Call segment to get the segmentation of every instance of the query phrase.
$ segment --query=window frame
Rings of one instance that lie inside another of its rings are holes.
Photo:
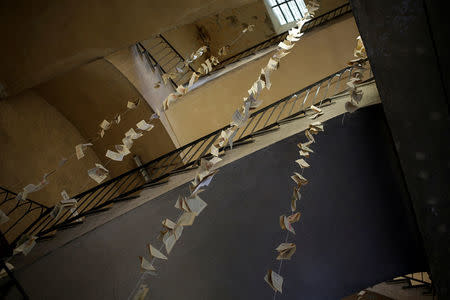
[[[297,20],[289,4],[291,1],[295,4],[300,15],[302,17],[304,16],[305,10],[302,11],[296,0],[264,0],[264,3],[271,19],[275,32],[279,34],[286,31],[295,25],[295,23]],[[294,20],[288,23],[289,18],[285,16],[282,7],[285,3],[289,11],[290,17]],[[278,17],[275,13],[274,8],[278,8],[286,23],[282,25]],[[305,8],[306,6],[304,0],[299,0],[303,2]],[[277,4],[273,5],[269,2],[274,2]]]

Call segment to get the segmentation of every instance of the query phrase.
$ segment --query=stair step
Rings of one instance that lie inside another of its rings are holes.
[[[288,118],[283,119],[278,121],[278,122],[280,125],[296,120],[306,117],[306,115],[302,114],[299,115],[294,117]]]
[[[248,144],[255,142],[255,140],[251,138],[249,138],[247,139],[233,143],[233,148]],[[230,148],[229,144],[227,147],[226,145],[226,149],[230,149]],[[220,157],[220,152],[219,155]]]
[[[53,231],[47,233],[43,235],[38,236],[38,239],[35,241],[39,242],[49,240],[55,237],[55,236],[57,232],[57,230],[53,230]]]
[[[76,226],[81,224],[84,223],[84,217],[82,217],[72,221],[74,222],[60,224],[54,227],[57,228],[55,229],[62,231],[60,230],[65,230]]]
[[[276,131],[280,129],[280,126],[278,125],[268,129],[262,130],[257,131],[252,134],[252,137],[254,137],[262,135]]]
[[[138,198],[140,196],[130,196],[128,197],[117,198],[111,201],[115,202],[119,202],[131,200]]]
[[[424,288],[428,287],[428,285],[421,283],[417,283],[419,284],[410,285],[401,287],[404,289],[413,289]]]
[[[197,164],[196,166],[191,167],[183,169],[177,170],[171,172],[170,175],[179,174],[191,171],[192,170],[194,170],[198,168]]]
[[[395,284],[406,283],[410,281],[404,278],[397,278],[399,277],[395,278],[392,280],[390,280],[386,281],[386,284]]]
[[[145,189],[151,187],[153,187],[165,184],[169,182],[169,180],[170,179],[166,178],[164,179],[163,179],[159,181],[151,183],[146,184],[141,188]]]
[[[87,216],[92,215],[106,211],[112,208],[113,204],[114,203],[110,203],[110,204],[104,206],[97,209],[94,209],[86,212],[82,215]]]

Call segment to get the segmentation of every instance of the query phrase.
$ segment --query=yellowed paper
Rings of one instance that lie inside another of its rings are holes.
[[[115,150],[116,148],[117,152],[124,156],[125,156],[131,153],[129,149],[129,148],[124,145],[115,145]]]
[[[314,153],[314,151],[308,147],[306,143],[300,143],[296,145],[303,151],[311,153]]]
[[[345,104],[345,110],[350,113],[352,113],[359,109],[359,107],[351,102],[349,101],[348,100]]]
[[[288,41],[283,41],[278,44],[278,48],[279,47],[284,50],[288,51],[292,49],[294,45],[295,44],[293,44]]]
[[[288,222],[291,223],[291,224],[299,221],[301,214],[300,212],[297,212],[287,217]]]
[[[273,290],[278,292],[282,293],[283,277],[271,270],[268,270],[267,274],[265,275],[264,279],[270,286]]]
[[[286,37],[286,41],[287,40],[291,42],[296,42],[300,40],[300,38],[293,36],[295,35],[290,35],[290,34]]]
[[[163,242],[165,246],[167,254],[170,254],[174,246],[176,241],[176,239],[175,235],[171,232],[166,233],[167,237],[165,240],[163,237]]]
[[[188,198],[187,197],[186,202],[189,207],[190,211],[196,214],[197,217],[206,207],[207,205],[207,203],[201,199],[198,195],[194,195],[196,196]]]
[[[308,168],[310,165],[303,159],[300,159],[296,160],[296,162],[302,169],[304,168]]]
[[[295,231],[291,224],[291,221],[290,223],[289,218],[284,215],[283,215],[281,216],[280,217],[280,226],[283,230],[287,230],[294,234],[295,234]]]
[[[199,76],[196,72],[193,72],[190,79],[188,86],[189,90],[193,85],[197,80],[198,80]]]
[[[313,136],[309,130],[305,130],[305,135],[309,141],[313,142],[314,144],[315,140]]]
[[[0,279],[8,275],[7,274],[7,273],[5,269],[4,268],[0,270]],[[14,266],[8,262],[5,262],[6,266],[9,270],[13,270],[14,268]]]
[[[148,246],[150,257],[155,257],[155,258],[167,260],[168,258],[161,252],[150,244],[148,244]]]
[[[95,163],[95,166],[97,167],[88,170],[88,173],[89,177],[90,177],[98,183],[100,183],[104,180],[106,179],[109,174],[109,171],[103,166],[101,164]]]
[[[141,262],[140,267],[141,267],[141,271],[156,271],[156,270],[152,264],[147,260],[144,258],[145,257],[139,256]]]
[[[33,236],[29,237],[28,236],[25,240],[21,241],[18,242],[19,246],[14,249],[13,254],[14,255],[21,253],[26,256],[33,248],[36,244],[36,241],[37,237]]]
[[[178,95],[174,93],[170,93],[166,98],[163,103],[163,109],[166,110],[168,109],[171,104],[177,100],[178,96]]]
[[[292,180],[299,186],[304,185],[306,185],[308,182],[309,181],[300,174],[296,172],[293,173],[295,174],[291,176]]]
[[[131,149],[132,145],[133,145],[133,141],[131,137],[128,136],[124,138],[123,137],[122,142],[123,144],[126,148]],[[125,153],[124,155],[126,155]],[[116,149],[117,151],[117,148]]]
[[[109,129],[111,125],[111,123],[106,120],[103,120],[101,124],[99,125],[101,128],[101,129],[105,130],[105,131]]]
[[[188,89],[183,86],[184,85],[179,85],[176,89],[176,91],[179,95],[183,95],[187,93]]]
[[[298,202],[301,198],[300,187],[296,186],[298,187],[294,187],[293,192],[293,194],[291,200],[291,210],[292,212],[296,211],[297,207],[297,200]]]
[[[363,95],[363,91],[361,90],[357,90],[355,89],[350,92],[351,99],[357,103],[360,103],[362,99]]]
[[[310,156],[310,152],[305,152],[307,151],[300,150],[299,152],[301,156],[308,158]]]
[[[105,156],[115,161],[122,161],[124,156],[125,155],[109,150],[108,149]]]
[[[162,225],[167,228],[172,230],[173,229],[175,228],[176,224],[177,223],[175,223],[169,219],[167,217],[166,219],[162,221]]]
[[[133,140],[137,139],[143,136],[143,134],[139,132],[139,133],[134,130],[134,128],[129,129],[125,134],[125,137],[131,138]]]
[[[76,156],[78,160],[84,157],[85,155],[84,151],[87,149],[87,146],[91,146],[94,144],[90,143],[85,143],[87,144],[80,144],[76,145],[75,149],[76,151]]]
[[[246,33],[247,31],[250,32],[254,31],[255,25],[253,24],[251,24],[249,25],[242,30],[243,33]]]
[[[137,128],[139,128],[141,130],[145,131],[149,131],[153,129],[154,127],[154,125],[148,123],[144,120],[142,120],[136,124]]]
[[[210,152],[213,156],[218,157],[219,155],[219,148],[218,148],[214,145],[212,145],[210,151]]]
[[[230,46],[226,45],[228,46],[224,46],[219,49],[218,54],[219,56],[223,56],[227,55],[229,50]]]
[[[267,69],[272,70],[270,71],[277,70],[279,67],[279,62],[273,58],[270,58],[268,63],[266,67]]]
[[[179,225],[185,226],[189,226],[193,225],[194,221],[196,217],[196,214],[192,212],[184,212],[180,218],[178,222]]]
[[[183,226],[179,224],[177,224],[173,231],[176,241],[178,241],[181,236],[181,235],[183,231]]]
[[[135,100],[137,101],[132,102],[128,101],[127,104],[127,108],[130,109],[134,109],[139,105],[140,101],[140,99]]]
[[[296,251],[296,245],[293,243],[281,243],[276,249],[279,253],[277,257],[277,260],[290,260],[293,255]]]
[[[134,295],[132,300],[145,300],[146,297],[149,291],[149,289],[147,285],[145,284],[141,284],[136,292],[136,294]]]

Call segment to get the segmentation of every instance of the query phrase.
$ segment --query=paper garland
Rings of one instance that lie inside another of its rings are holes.
[[[348,89],[347,89],[350,96],[350,101],[346,102],[344,107],[347,112],[352,113],[359,109],[358,105],[362,100],[363,95],[363,91],[357,87],[357,84],[361,83],[363,78],[363,74],[362,73],[365,69],[364,65],[366,65],[364,61],[367,57],[366,52],[364,45],[360,36],[356,37],[357,43],[356,47],[354,50],[354,55],[356,59],[350,61],[348,64],[353,67],[352,76],[347,83]]]
[[[207,204],[197,196],[204,188],[208,186],[218,170],[212,170],[212,167],[219,161],[220,149],[224,147],[228,144],[232,147],[233,139],[239,128],[243,126],[248,120],[250,109],[254,109],[261,105],[262,101],[257,99],[264,88],[270,89],[271,85],[270,78],[270,73],[278,69],[281,58],[288,54],[287,50],[291,49],[296,41],[302,36],[301,29],[304,23],[310,19],[314,11],[318,9],[318,3],[314,2],[307,7],[311,12],[306,14],[307,18],[301,19],[297,24],[299,28],[292,28],[289,32],[289,38],[283,42],[279,44],[280,49],[272,56],[265,68],[262,69],[258,78],[249,90],[249,96],[244,98],[242,107],[235,111],[230,124],[230,128],[221,131],[220,136],[211,144],[210,152],[212,159],[208,161],[202,158],[199,170],[191,183],[190,188],[191,193],[189,197],[185,197],[179,196],[174,206],[182,212],[176,222],[172,222],[167,219],[163,220],[162,225],[166,228],[159,234],[164,246],[169,255],[180,236],[183,226],[188,226],[192,225],[196,217],[205,208]],[[269,269],[264,279],[275,291],[282,292],[283,277]],[[281,216],[280,223],[281,227],[295,233],[291,224],[299,221],[300,213],[297,212],[289,216]],[[310,143],[314,142],[313,134],[323,131],[323,126],[319,121],[311,124],[308,133],[311,137],[308,144],[302,145],[302,149],[308,154],[313,151],[307,147]],[[186,88],[177,88],[177,93],[172,93],[164,100],[163,107],[164,110],[168,109],[171,103],[187,92]],[[298,186],[294,189],[296,202],[300,198],[299,187],[307,183],[307,180],[297,173],[294,178]],[[295,251],[295,245],[285,249],[280,249],[279,257],[285,259],[289,259]],[[210,71],[211,65],[206,62],[202,67],[204,72]],[[318,107],[313,107],[317,114],[322,114],[322,112]],[[302,165],[309,167],[307,163],[302,160]],[[224,53],[226,49],[221,49],[219,55]],[[291,208],[296,208],[295,203],[291,205]],[[245,31],[250,31],[254,28],[249,28]],[[176,230],[181,228],[178,234]],[[142,259],[140,256],[142,269]],[[154,259],[152,259],[151,266]]]

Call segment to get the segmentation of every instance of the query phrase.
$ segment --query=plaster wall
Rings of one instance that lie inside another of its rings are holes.
[[[30,194],[30,198],[46,205],[52,205],[61,199],[60,193],[64,188],[70,194],[77,192],[85,182],[79,179],[81,175],[87,179],[87,171],[98,158],[94,151],[87,149],[85,158],[77,162],[76,157],[71,157],[75,150],[73,146],[86,141],[83,135],[64,115],[32,89],[20,95],[4,101],[0,101],[0,141],[2,148],[0,155],[0,163],[2,167],[0,174],[0,181],[2,185],[14,191],[19,191],[26,185],[30,183],[38,183],[44,174],[57,167],[60,160],[64,157],[71,158],[56,174],[49,177],[50,184],[40,191]]]
[[[254,1],[252,0],[176,0],[158,1],[136,0],[90,0],[34,1],[19,0],[15,1],[1,1],[0,6],[0,33],[3,46],[0,51],[0,93],[2,97],[13,95],[91,61],[105,56],[153,35],[165,31],[179,24],[189,24],[201,17],[219,12],[226,8],[240,6]]]

